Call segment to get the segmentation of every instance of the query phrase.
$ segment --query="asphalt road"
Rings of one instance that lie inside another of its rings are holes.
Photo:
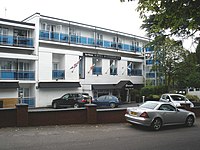
[[[159,131],[158,132],[149,130],[146,128],[138,126],[134,126],[127,123],[115,124],[91,125],[78,125],[56,126],[37,127],[15,128],[4,128],[0,129],[0,149],[3,150],[200,150],[200,118],[198,118],[194,126],[194,127],[189,128],[181,126],[166,127]]]

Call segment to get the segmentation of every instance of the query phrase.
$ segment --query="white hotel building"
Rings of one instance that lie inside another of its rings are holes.
[[[152,63],[143,56],[151,51],[144,46],[149,42],[147,38],[120,32],[112,30],[94,26],[42,15],[38,13],[36,13],[21,22],[10,20],[0,18],[0,107],[12,107],[20,100],[25,103],[29,104],[29,107],[43,107],[51,105],[52,99],[59,97],[65,93],[70,92],[79,92],[88,93],[94,98],[102,95],[109,94],[115,95],[123,101],[131,101],[130,89],[143,87],[146,80],[146,76],[153,78],[152,74],[148,68]]]

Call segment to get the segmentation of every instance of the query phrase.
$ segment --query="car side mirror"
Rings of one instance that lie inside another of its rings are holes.
[[[166,102],[170,102],[170,99],[166,99]]]

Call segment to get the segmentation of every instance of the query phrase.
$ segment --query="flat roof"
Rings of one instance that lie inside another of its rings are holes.
[[[12,23],[24,25],[35,26],[35,24],[31,23],[24,22],[20,21],[10,20],[11,19],[0,18],[0,21]]]
[[[133,34],[123,32],[110,29],[105,28],[92,25],[90,25],[82,23],[77,22],[64,19],[56,18],[57,17],[52,17],[44,15],[39,14],[41,13],[36,12],[36,13],[28,17],[21,21],[24,21],[34,16],[35,15],[40,15],[42,17],[52,19],[58,20],[66,22],[73,23],[79,25],[85,26],[97,29],[98,31],[98,29],[100,30],[104,30],[117,33],[117,34],[127,36],[125,35],[135,37],[140,39],[149,40],[149,38],[147,37],[138,36]]]

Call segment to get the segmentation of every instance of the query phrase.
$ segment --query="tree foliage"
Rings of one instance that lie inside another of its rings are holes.
[[[186,56],[188,52],[188,51],[183,48],[181,44],[181,43],[175,41],[169,38],[159,36],[154,38],[154,40],[150,42],[148,46],[152,47],[154,50],[154,64],[152,68],[153,71],[157,72],[157,79],[156,79],[158,84],[161,85],[164,78],[164,85],[168,87],[168,91],[173,86],[175,75],[176,67],[179,62],[183,61]],[[161,78],[164,77],[163,79]]]
[[[137,11],[141,12],[140,13],[140,16],[143,20],[144,24],[142,26],[143,29],[146,29],[150,36],[156,36],[161,34],[164,35],[175,35],[180,37],[189,36],[193,35],[196,32],[200,30],[200,18],[199,20],[200,12],[200,4],[199,0],[139,0],[138,5]]]

